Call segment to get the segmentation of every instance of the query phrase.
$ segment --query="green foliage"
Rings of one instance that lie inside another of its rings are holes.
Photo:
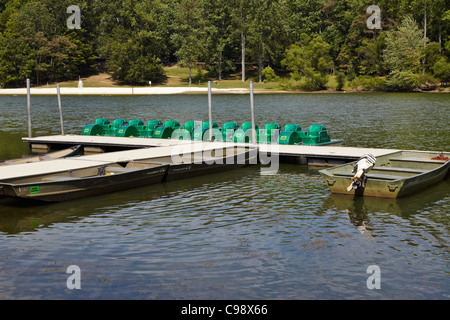
[[[424,45],[423,32],[418,27],[417,23],[412,18],[408,16],[402,22],[397,31],[392,31],[387,34],[386,41],[386,48],[384,51],[384,58],[389,69],[395,72],[399,75],[400,71],[412,73],[419,73],[422,69],[422,60],[425,54],[424,49]]]
[[[450,83],[450,62],[445,58],[441,58],[440,60],[436,62],[433,68],[433,72],[435,77],[439,79],[441,82],[446,84]]]
[[[354,88],[364,91],[382,91],[386,89],[386,82],[384,78],[376,77],[375,77],[364,75],[365,76],[361,76],[354,78],[351,82],[351,86]]]
[[[438,80],[432,75],[428,73],[423,73],[425,74],[420,74],[416,77],[418,77],[419,89],[424,90],[434,90],[438,87],[439,83],[439,80]]]
[[[336,80],[337,84],[336,89],[338,91],[342,91],[346,83],[346,77],[344,73],[343,72],[339,72],[337,73],[336,74]]]
[[[177,49],[175,55],[178,59],[179,64],[187,66],[190,70],[195,67],[196,63],[203,54],[204,46],[203,40],[204,38],[204,22],[202,12],[202,8],[198,0],[181,0],[179,5],[175,11],[174,32],[171,36],[172,41]],[[191,72],[189,77],[189,83],[191,83]]]
[[[311,73],[313,74],[307,76],[304,84],[300,86],[301,89],[309,91],[324,90],[328,89],[327,88],[328,79],[328,75],[323,74],[319,73]]]
[[[279,77],[277,77],[275,71],[269,66],[262,70],[262,75],[264,79],[264,82],[276,81],[279,80]]]
[[[375,3],[382,9],[382,30],[368,30],[366,23],[369,16],[365,9],[374,2],[366,0],[193,0],[79,0],[75,3],[69,0],[0,0],[0,83],[4,86],[23,86],[27,77],[35,84],[73,79],[96,72],[106,63],[107,70],[120,82],[136,85],[163,82],[166,78],[162,66],[175,63],[196,69],[199,65],[210,73],[200,78],[237,76],[241,69],[243,78],[247,70],[258,70],[259,80],[278,81],[270,69],[265,67],[269,65],[281,75],[291,73],[291,86],[314,90],[326,89],[329,75],[335,73],[340,77],[336,87],[342,88],[343,79],[339,72],[345,73],[350,84],[369,90],[380,90],[387,87],[391,90],[433,87],[433,76],[444,84],[448,83],[448,62],[450,58],[450,13],[448,0],[379,0]],[[66,25],[68,5],[80,6],[82,17],[81,30],[69,30]],[[425,12],[427,19],[425,39]],[[388,77],[386,84],[381,77]]]
[[[390,91],[410,91],[419,87],[420,81],[420,76],[409,71],[402,71],[396,70],[391,72],[390,76],[386,79],[386,89]]]
[[[130,35],[128,39],[122,37],[125,35],[120,33],[114,35],[110,40],[103,48],[104,54],[111,57],[107,64],[108,70],[112,72],[114,78],[122,82],[135,85],[146,85],[151,81],[154,83],[159,83],[163,81],[165,76],[163,66],[159,58],[151,52],[145,50],[146,44],[154,42],[157,43],[157,39],[155,39],[153,34],[145,32],[141,32]]]
[[[436,42],[432,42],[424,49],[425,61],[425,71],[428,72],[432,72],[432,70],[435,64],[439,61],[442,56],[441,54],[442,50],[442,48],[440,44]]]
[[[6,2],[5,10],[0,15],[0,30],[2,30],[0,53],[0,82],[4,86],[22,86],[29,77],[36,85],[48,81],[55,81],[73,78],[84,72],[91,72],[96,69],[93,63],[94,57],[92,45],[87,41],[90,36],[81,31],[77,34],[71,33],[66,26],[68,1],[61,1],[53,2],[48,0],[38,1],[24,1],[16,0]]]
[[[282,65],[292,72],[293,79],[297,79],[301,76],[306,77],[306,82],[304,86],[305,90],[326,90],[328,81],[327,72],[331,70],[333,66],[333,62],[329,53],[331,46],[327,43],[319,36],[312,38],[305,34],[302,34],[301,39],[298,43],[291,46],[286,52],[286,58],[282,61]]]
[[[205,18],[209,23],[205,24],[205,37],[204,41],[205,51],[209,53],[204,57],[207,63],[207,67],[210,73],[216,73],[218,79],[222,80],[223,76],[234,70],[235,66],[233,62],[233,32],[234,32],[231,15],[231,8],[228,4],[228,0],[217,0],[215,1],[204,1],[204,12]]]

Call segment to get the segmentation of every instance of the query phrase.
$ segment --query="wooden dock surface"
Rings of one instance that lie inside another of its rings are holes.
[[[30,138],[23,138],[22,140],[31,144],[38,145],[75,145],[107,147],[137,148],[156,147],[162,147],[178,145],[184,143],[189,144],[193,142],[188,140],[178,140],[162,139],[121,137],[99,136],[69,135],[57,135],[53,136],[46,136]]]
[[[176,155],[182,153],[204,151],[233,146],[247,146],[249,144],[228,142],[207,142],[195,140],[182,140],[160,139],[115,137],[71,135],[57,135],[31,138],[23,138],[23,141],[31,144],[57,146],[78,145],[104,147],[116,147],[124,150],[104,153],[99,153],[64,159],[0,167],[0,180],[22,176],[43,174],[81,168],[118,162],[123,162]],[[257,144],[260,155],[267,155],[272,162],[275,156],[279,156],[279,160],[282,164],[287,159],[297,159],[296,163],[312,165],[335,165],[358,159],[365,154],[369,153],[377,157],[399,151],[395,149],[361,148],[330,145],[324,146],[284,145],[274,144]]]
[[[225,142],[206,142],[195,140],[180,140],[162,139],[140,138],[113,137],[103,136],[64,135],[56,135],[54,136],[47,136],[32,138],[23,138],[24,141],[32,145],[76,145],[106,147],[135,148],[166,147],[181,145],[199,145],[204,147],[209,146],[211,147],[223,145],[246,145],[241,143]],[[389,149],[367,148],[346,147],[333,145],[321,146],[287,145],[271,144],[259,144],[258,147],[261,152],[268,152],[285,156],[294,156],[317,157],[333,158],[354,159],[358,158],[365,154],[370,153],[376,157],[401,150]]]
[[[173,147],[162,147],[160,148],[148,148],[144,149],[123,151],[100,154],[82,156],[78,157],[71,157],[63,159],[55,159],[55,160],[21,164],[0,167],[0,180],[2,180],[24,176],[29,176],[57,172],[86,168],[98,165],[105,165],[116,162],[123,162],[148,158],[162,156],[171,155]]]

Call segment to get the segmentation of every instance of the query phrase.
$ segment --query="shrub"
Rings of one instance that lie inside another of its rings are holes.
[[[336,81],[337,83],[336,90],[340,91],[344,88],[346,81],[346,77],[344,73],[340,72],[339,71],[336,75]]]
[[[309,91],[325,90],[327,89],[328,77],[327,75],[324,75],[320,73],[315,73],[310,77],[305,77],[305,83],[301,85],[301,89]]]
[[[393,71],[387,79],[386,82],[386,89],[393,91],[411,91],[419,86],[420,82],[419,76],[415,74],[410,71]]]
[[[279,80],[279,77],[277,77],[274,70],[269,66],[262,70],[262,75],[264,79],[264,82],[277,81],[278,78]]]
[[[440,60],[436,62],[433,68],[434,76],[439,79],[441,83],[446,84],[450,83],[450,62],[447,62],[447,60],[448,59],[442,58]]]
[[[359,88],[363,90],[364,91],[381,91],[386,89],[386,84],[384,79],[382,78],[369,76],[365,75],[367,76],[361,76],[357,77],[352,81],[351,82],[351,86],[355,88]]]
[[[426,73],[418,76],[419,85],[421,89],[426,90],[433,90],[437,89],[439,82],[439,80],[438,80],[431,75],[431,74]]]

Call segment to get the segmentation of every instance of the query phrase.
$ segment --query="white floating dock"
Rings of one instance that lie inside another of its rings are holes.
[[[90,147],[107,148],[116,148],[121,151],[106,152],[49,161],[0,167],[0,180],[23,176],[34,175],[78,169],[118,162],[136,161],[151,158],[173,156],[183,153],[205,151],[234,146],[246,146],[250,144],[227,142],[207,142],[196,140],[183,140],[161,139],[114,137],[73,135],[57,135],[31,138],[23,138],[23,141],[32,145],[42,145],[54,148],[59,148],[76,145],[81,145],[85,148]],[[368,153],[377,157],[400,151],[395,149],[361,148],[332,145],[318,146],[292,145],[266,144],[258,144],[259,158],[262,164],[265,160],[319,166],[333,166],[355,160]]]
[[[331,145],[323,146],[286,145],[268,144],[259,144],[259,150],[260,152],[277,154],[282,160],[291,159],[297,159],[299,164],[306,164],[320,166],[331,166],[358,159],[365,154],[371,154],[376,157],[399,151],[401,150],[389,149],[363,148],[336,146]]]
[[[172,151],[173,147],[164,147],[160,148],[157,148],[134,150],[115,152],[104,154],[100,154],[77,157],[72,157],[61,159],[57,159],[49,161],[45,161],[5,166],[0,167],[0,180],[8,179],[23,176],[30,176],[58,172],[87,168],[99,165],[105,165],[116,162],[136,160],[160,156],[170,155]]]
[[[44,174],[61,172],[69,170],[73,170],[105,165],[118,162],[122,162],[137,161],[152,158],[177,156],[181,154],[193,152],[209,152],[216,149],[232,146],[230,144],[220,143],[200,143],[194,144],[179,144],[174,146],[170,146],[153,148],[143,148],[139,149],[96,154],[45,161],[21,164],[5,166],[0,166],[0,180],[4,180],[24,176],[34,176]]]
[[[31,138],[23,138],[22,140],[32,145],[76,145],[106,147],[137,148],[162,147],[191,144],[201,144],[212,145],[216,144],[237,145],[246,145],[241,143],[225,142],[207,142],[196,140],[182,140],[164,139],[142,138],[124,137],[102,136],[66,135],[56,135],[52,136],[46,136]],[[295,145],[263,144],[257,144],[261,151],[278,153],[282,155],[308,155],[344,157],[356,158],[361,156],[366,153],[372,153],[375,157],[400,150],[389,149],[367,148],[346,147],[331,145],[317,146]]]
[[[125,149],[132,149],[153,148],[155,153],[160,154],[164,154],[168,149],[178,146],[196,146],[201,149],[218,147],[222,146],[245,145],[241,143],[225,142],[206,142],[195,140],[182,140],[162,139],[96,136],[70,135],[57,135],[53,136],[48,136],[32,138],[23,138],[23,140],[33,146],[47,146],[51,147],[81,145],[85,147],[93,147],[107,150],[112,148]],[[321,165],[334,165],[356,159],[367,153],[372,153],[375,157],[395,152],[401,150],[387,149],[346,147],[334,145],[315,146],[293,145],[264,144],[258,144],[259,152],[273,154],[280,156],[282,162],[295,162],[300,164]],[[105,159],[109,159],[111,153],[108,153]]]

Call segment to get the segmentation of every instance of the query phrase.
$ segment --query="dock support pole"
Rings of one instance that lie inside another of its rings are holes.
[[[212,117],[212,94],[211,81],[208,81],[208,96],[209,114],[209,141],[212,142],[213,138],[213,133],[212,128],[213,130]]]
[[[63,120],[62,109],[61,98],[60,87],[58,83],[57,88],[57,92],[58,102],[60,118],[61,130],[61,134],[64,135],[64,129]]]
[[[254,104],[253,85],[253,81],[250,81],[250,98],[251,114],[252,132],[252,141],[255,146],[257,143],[256,130],[255,119]]]
[[[27,86],[27,100],[28,118],[28,137],[30,138],[32,137],[32,133],[31,116],[31,91],[30,86],[31,88],[30,79],[28,79],[26,80]]]

